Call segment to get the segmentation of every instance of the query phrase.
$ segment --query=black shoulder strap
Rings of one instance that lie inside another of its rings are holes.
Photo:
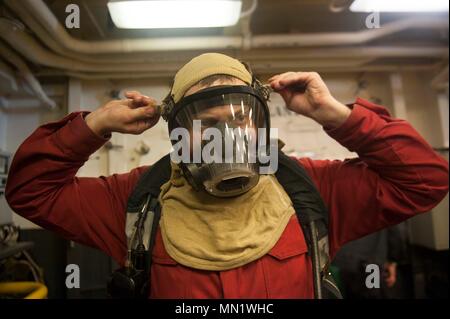
[[[328,225],[328,210],[319,192],[305,169],[298,161],[291,158],[279,150],[279,161],[278,169],[275,175],[277,179],[291,199],[298,219],[308,246],[308,250],[311,257],[313,269],[313,279],[315,298],[319,299],[326,298],[343,298],[328,269],[329,264]]]
[[[148,195],[150,195],[154,198],[158,198],[160,193],[160,187],[170,179],[171,171],[170,158],[170,154],[167,154],[148,169],[141,175],[135,187],[128,200],[127,207],[127,212],[136,212],[140,210]]]
[[[127,205],[125,231],[127,239],[127,257],[124,267],[114,271],[109,278],[107,288],[109,296],[113,298],[148,298],[150,286],[149,270],[151,269],[151,252],[154,244],[161,213],[160,206],[158,200],[161,186],[170,179],[171,172],[170,157],[166,155],[143,173],[140,177],[128,199]]]
[[[292,202],[301,226],[304,232],[307,243],[310,249],[312,240],[305,228],[308,225],[313,221],[317,226],[319,238],[327,236],[328,232],[328,210],[318,190],[302,165],[298,161],[291,158],[279,150],[279,161],[278,169],[275,175],[278,181],[289,196]]]

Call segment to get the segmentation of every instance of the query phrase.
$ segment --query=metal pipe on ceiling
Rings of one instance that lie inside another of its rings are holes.
[[[16,53],[0,41],[0,55],[4,58],[10,63],[16,67],[20,74],[27,83],[32,91],[42,104],[48,108],[53,109],[56,107],[56,103],[51,99],[47,96],[38,80],[34,76],[30,70],[25,62]]]
[[[19,85],[18,85],[14,70],[7,64],[1,60],[0,61],[0,78],[2,81],[2,86],[0,87],[1,91],[4,91],[6,87],[9,91],[16,92],[19,90]]]
[[[8,44],[32,62],[49,67],[71,71],[93,73],[101,73],[122,72],[126,73],[159,72],[176,71],[180,66],[181,61],[165,63],[134,63],[115,65],[103,65],[78,61],[58,55],[48,50],[38,43],[31,35],[17,27],[17,25],[6,19],[0,19],[0,37],[4,39]],[[435,47],[357,47],[355,48],[311,49],[296,52],[295,59],[299,61],[302,59],[333,58],[345,58],[352,57],[356,63],[358,59],[364,58],[393,57],[429,57],[442,58],[448,56],[448,52],[447,48]],[[273,59],[268,58],[265,63],[273,63]]]
[[[48,50],[41,45],[29,34],[23,30],[20,29],[16,24],[9,20],[4,18],[0,18],[0,37],[18,52],[19,52],[30,61],[45,66],[76,71],[93,72],[109,72],[113,71],[120,72],[138,72],[164,70],[168,67],[166,65],[143,63],[135,63],[111,65],[83,62],[64,57],[54,53]]]
[[[67,71],[61,70],[42,70],[37,74],[41,76],[66,76],[83,80],[124,80],[147,79],[167,79],[168,84],[173,77],[174,72],[154,72],[132,73],[91,73]],[[324,71],[328,73],[371,72],[391,72],[414,71],[431,71],[435,69],[435,65],[424,65],[406,64],[401,66],[388,64],[383,64],[381,65],[366,65],[346,67],[339,66],[327,67],[326,68],[320,67],[314,69],[319,72]],[[253,70],[259,75],[266,76],[279,72],[284,72],[288,70],[288,68],[281,66],[273,66],[270,70],[266,68]]]

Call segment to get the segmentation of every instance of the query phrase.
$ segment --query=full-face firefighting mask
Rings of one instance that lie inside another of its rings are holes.
[[[246,192],[258,183],[260,166],[259,157],[260,152],[267,153],[269,145],[270,118],[266,98],[263,92],[250,86],[234,86],[217,86],[208,88],[183,98],[172,107],[167,119],[173,147],[172,160],[180,166],[186,179],[195,190],[203,190],[214,196],[223,197],[237,196]]]

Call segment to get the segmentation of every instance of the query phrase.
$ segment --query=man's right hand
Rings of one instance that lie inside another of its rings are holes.
[[[88,126],[92,131],[100,136],[106,136],[113,132],[133,134],[140,134],[146,130],[156,125],[160,117],[157,110],[155,100],[136,91],[130,91],[125,93],[127,99],[121,100],[114,100],[109,102],[95,111],[87,115],[85,119]]]

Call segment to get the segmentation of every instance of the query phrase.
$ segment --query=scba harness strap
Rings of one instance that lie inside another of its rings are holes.
[[[127,203],[126,233],[128,242],[128,258],[125,266],[112,274],[108,283],[108,294],[114,298],[147,298],[151,284],[149,276],[152,262],[152,252],[160,219],[161,209],[158,200],[161,186],[170,179],[171,171],[170,158],[169,154],[162,158],[142,174]],[[291,199],[300,225],[301,225],[312,261],[315,298],[343,298],[328,270],[329,263],[328,240],[328,211],[317,189],[301,164],[279,151],[279,166],[275,176]]]

